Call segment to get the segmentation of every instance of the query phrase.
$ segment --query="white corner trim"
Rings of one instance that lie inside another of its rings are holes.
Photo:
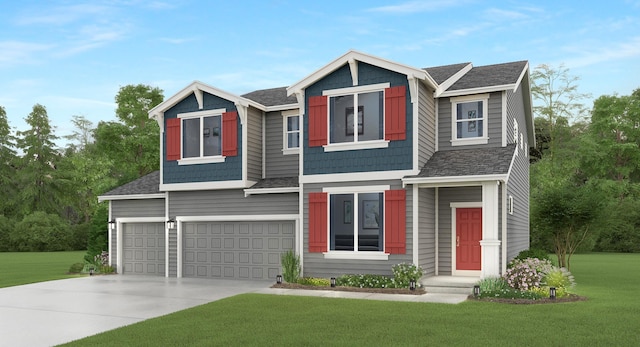
[[[507,108],[507,96],[506,91],[503,91],[501,96],[502,98],[502,114],[502,147],[505,147],[507,144],[507,119],[508,115]],[[515,122],[515,117],[514,120]]]
[[[375,252],[353,251],[330,251],[323,253],[325,259],[330,259],[353,260],[388,260],[389,254],[382,252]]]
[[[412,191],[412,252],[412,256],[413,264],[419,267],[419,217],[419,190],[418,186],[414,185]]]
[[[301,188],[297,187],[284,187],[282,188],[272,188],[250,189],[244,189],[245,197],[247,197],[251,195],[270,194],[287,193],[299,193]]]
[[[135,200],[150,199],[154,199],[165,198],[165,194],[163,193],[156,193],[154,194],[142,194],[122,195],[102,196],[98,196],[98,202],[117,200]]]

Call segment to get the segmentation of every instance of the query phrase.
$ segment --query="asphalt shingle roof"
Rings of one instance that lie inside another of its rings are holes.
[[[441,151],[434,153],[424,166],[418,175],[410,177],[438,177],[492,175],[497,174],[507,174],[512,160],[516,144],[511,144],[504,147],[494,147],[467,149]]]
[[[298,177],[280,177],[276,178],[270,178],[262,179],[255,184],[249,189],[258,189],[279,188],[284,188],[297,187],[299,186],[298,181]]]
[[[123,185],[101,195],[104,196],[132,195],[138,195],[155,194],[162,193],[159,191],[160,177],[160,171],[155,171],[140,178]]]
[[[515,62],[475,67],[474,67],[451,86],[447,91],[455,90],[459,90],[512,84],[516,83],[528,61],[519,61]]]
[[[242,95],[242,97],[252,100],[261,104],[265,106],[272,106],[293,104],[297,104],[297,100],[295,96],[287,96],[286,87],[280,87],[268,89],[258,90]]]
[[[432,67],[424,68],[427,72],[436,82],[436,83],[440,84],[444,82],[467,65],[472,64],[467,62],[468,63],[463,63]]]

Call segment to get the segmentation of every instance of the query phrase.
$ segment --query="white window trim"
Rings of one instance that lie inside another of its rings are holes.
[[[488,101],[491,94],[485,93],[487,94],[481,94],[466,96],[454,97],[450,98],[451,106],[451,135],[452,139],[450,141],[452,146],[476,145],[481,144],[487,144],[489,139],[488,134],[488,121],[489,117],[488,112]],[[483,124],[483,136],[481,137],[467,138],[457,139],[457,104],[462,103],[467,103],[469,102],[483,102],[483,118],[481,119]]]
[[[214,156],[184,158],[183,147],[184,141],[183,136],[184,136],[182,123],[180,129],[180,155],[181,159],[178,160],[178,165],[208,164],[209,163],[225,163],[226,157],[222,155]],[[184,119],[190,119],[197,118],[201,119],[200,123],[202,127],[202,118],[210,116],[219,116],[221,119],[221,145],[222,143],[222,122],[222,114],[226,112],[226,108],[207,110],[185,113],[181,113],[177,115],[177,118]],[[202,149],[203,144],[201,140],[200,145],[200,152],[202,153],[203,147]]]
[[[329,250],[323,253],[325,259],[361,260],[388,260],[389,254],[383,251],[382,252],[360,251],[356,250],[352,251],[341,251]],[[390,185],[379,185],[377,186],[366,186],[344,187],[331,187],[323,188],[323,192],[328,193],[328,201],[330,201],[330,195],[339,194],[353,194],[356,201],[357,201],[357,195],[365,193],[381,193],[384,195],[385,191],[390,189]],[[330,240],[331,233],[330,226],[330,213],[331,207],[329,202],[327,214],[328,221],[327,240]],[[357,230],[359,226],[359,221],[354,218],[354,230]],[[357,206],[354,206],[353,216],[357,216]],[[385,233],[383,224],[383,249]],[[387,209],[385,205],[383,209]]]
[[[388,141],[383,139],[361,141],[357,140],[358,135],[354,132],[354,142],[329,143],[323,146],[325,152],[330,152],[367,149],[388,148]],[[337,96],[354,95],[354,104],[357,104],[357,94],[362,93],[383,91],[383,120],[386,116],[384,107],[384,90],[390,87],[390,83],[380,83],[368,85],[343,88],[338,89],[324,90],[322,93],[323,96],[328,96],[329,98]],[[330,140],[331,137],[330,108],[327,104],[327,139]],[[327,100],[328,104],[331,101]],[[383,129],[383,136],[384,134],[384,127]]]
[[[283,120],[283,155],[299,154],[300,147],[288,147],[288,134],[290,133],[288,129],[288,117],[298,117],[298,122],[299,128],[296,132],[292,131],[291,133],[297,132],[299,135],[299,146],[301,137],[300,135],[301,131],[301,118],[299,113],[296,109],[294,112],[282,112]]]

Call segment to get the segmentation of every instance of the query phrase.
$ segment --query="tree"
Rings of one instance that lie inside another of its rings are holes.
[[[37,211],[41,211],[49,213],[59,213],[63,204],[63,197],[66,181],[55,168],[61,156],[54,147],[54,142],[57,138],[54,134],[49,122],[46,107],[36,104],[30,114],[24,119],[31,129],[18,133],[17,146],[24,154],[19,163],[20,173],[17,177],[20,189],[17,195],[21,207],[20,212],[24,215]]]
[[[592,227],[603,205],[599,186],[595,181],[584,184],[567,179],[561,181],[551,182],[543,187],[539,187],[532,196],[532,205],[531,216],[532,224],[536,234],[545,242],[549,242],[557,257],[559,266],[570,270],[570,258],[578,250],[582,243],[589,239],[595,239],[596,233]]]
[[[0,196],[4,197],[0,203],[0,214],[11,214],[11,201],[7,197],[15,196],[16,192],[15,178],[16,172],[15,168],[16,160],[16,153],[14,149],[15,145],[15,138],[12,134],[11,128],[8,122],[5,109],[0,106]]]
[[[562,134],[560,130],[565,130],[567,125],[578,118],[586,116],[587,112],[584,106],[580,101],[589,97],[589,94],[578,93],[578,77],[569,75],[569,70],[561,64],[557,69],[545,64],[542,64],[537,66],[531,75],[532,85],[531,90],[533,98],[542,104],[532,107],[536,116],[544,118],[546,121],[548,141],[548,149],[547,153],[550,157],[553,164],[554,156],[560,141],[567,138]]]
[[[71,135],[64,136],[65,139],[72,141],[70,146],[73,151],[81,151],[85,149],[89,144],[93,142],[93,123],[84,116],[74,115],[71,122],[76,127]]]

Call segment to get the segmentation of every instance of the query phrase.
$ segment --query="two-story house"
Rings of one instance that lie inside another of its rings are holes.
[[[421,69],[412,67],[351,50],[290,87],[261,90],[239,96],[196,81],[148,112],[161,127],[161,169],[156,172],[106,193],[99,200],[109,201],[110,221],[109,245],[110,261],[118,272],[167,276],[248,279],[274,278],[280,271],[280,255],[291,248],[300,256],[304,276],[330,277],[350,273],[390,274],[392,265],[403,262],[421,265],[427,276],[445,275],[486,277],[503,273],[508,261],[529,245],[529,168],[528,149],[534,142],[528,62],[523,61],[477,67],[466,63]]]

